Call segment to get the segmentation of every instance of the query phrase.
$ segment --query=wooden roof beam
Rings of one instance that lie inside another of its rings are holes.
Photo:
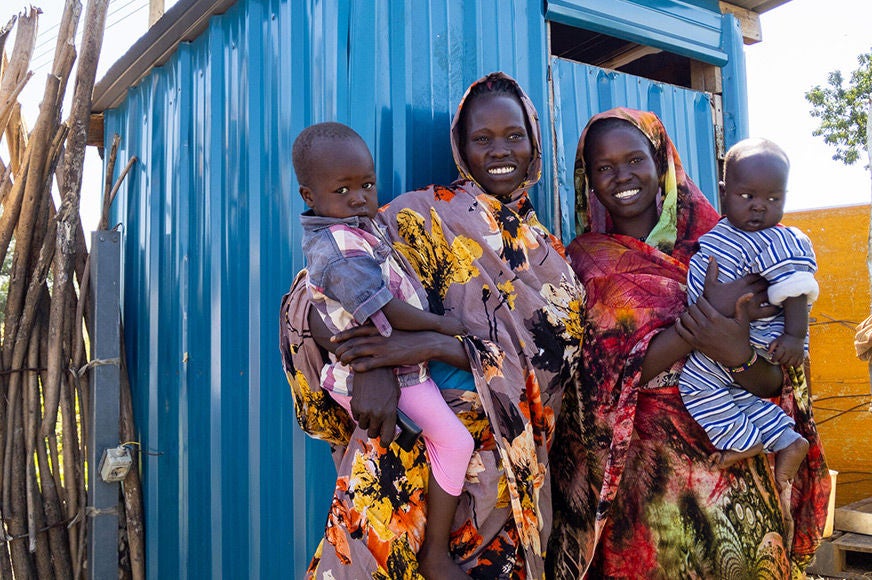
[[[87,146],[95,146],[102,149],[104,146],[104,117],[103,113],[90,113],[88,131],[86,142]]]
[[[645,56],[662,52],[659,48],[642,45],[636,45],[617,54],[611,56],[606,60],[596,63],[596,65],[602,68],[611,69],[615,70]]]
[[[720,6],[721,12],[725,14],[732,14],[739,20],[743,36],[743,40],[745,45],[755,44],[762,41],[762,31],[760,23],[760,18],[758,13],[727,2],[721,1]]]
[[[129,88],[134,87],[156,67],[165,63],[174,53],[177,47],[181,42],[194,40],[208,25],[211,16],[224,13],[237,0],[178,0],[141,38],[136,41],[120,59],[113,64],[95,86],[92,102],[92,113],[98,113],[116,107],[122,103]]]

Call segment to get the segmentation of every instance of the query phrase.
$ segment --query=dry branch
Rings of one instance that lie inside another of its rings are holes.
[[[3,77],[0,81],[0,106],[4,106],[4,110],[0,116],[0,126],[4,131],[10,112],[4,105],[11,100],[10,96],[15,92],[17,86],[28,78],[28,68],[36,46],[37,34],[37,23],[39,11],[31,7],[25,11],[17,20],[16,38],[12,58],[4,69]]]
[[[92,91],[94,86],[99,55],[102,43],[108,0],[89,0],[86,19],[89,25],[85,29],[82,42],[83,49],[78,68],[69,125],[70,130],[66,147],[62,174],[64,178],[61,194],[62,201],[57,218],[57,236],[54,269],[54,282],[49,325],[49,383],[44,394],[45,411],[40,432],[44,437],[55,428],[60,391],[61,359],[62,339],[59,330],[69,294],[72,290],[72,276],[77,250],[76,236],[80,226],[80,195]]]
[[[122,484],[127,531],[127,536],[132,580],[145,580],[145,537],[143,523],[144,518],[143,514],[141,484],[139,473],[139,453],[137,453],[132,467]],[[136,437],[134,426],[132,400],[132,395],[128,378],[126,359],[122,332],[121,359],[121,389],[120,396],[121,410],[120,423],[121,437],[123,441],[133,441]],[[141,448],[136,450],[141,453]]]
[[[27,83],[32,77],[33,73],[28,71],[25,76],[13,90],[11,94],[6,97],[5,100],[0,101],[0,106],[3,106],[0,110],[0,134],[4,133],[15,109],[20,108],[20,104],[16,100],[25,87]]]
[[[39,9],[28,9],[0,29],[0,141],[5,141],[0,149],[0,185],[0,265],[11,252],[12,260],[4,317],[0,323],[0,529],[0,578],[79,578],[85,573],[86,503],[86,435],[89,428],[88,389],[81,386],[87,375],[79,370],[88,368],[85,346],[92,338],[88,313],[94,309],[88,290],[88,254],[79,214],[87,126],[90,116],[90,102],[109,0],[89,0],[71,109],[67,124],[61,124],[64,97],[77,56],[75,39],[83,5],[77,0],[66,0],[57,40],[51,74],[47,75],[37,121],[30,132],[23,121],[18,100],[25,83],[34,81],[28,67],[33,54]],[[121,536],[128,541],[134,578],[144,578],[141,492],[137,472],[124,483],[125,519],[119,523],[131,529]],[[102,228],[108,221],[109,205],[136,158],[132,159],[111,188],[115,162],[111,163],[104,192]],[[119,431],[128,440],[136,440],[128,390]],[[16,33],[11,59],[4,50],[13,26]],[[56,177],[62,205],[56,209],[51,186]]]
[[[0,30],[0,55],[4,55],[5,44],[14,27],[19,15],[13,15],[10,19]],[[0,74],[3,74],[5,67],[3,64],[3,59],[0,57]]]
[[[16,246],[7,301],[7,317],[5,323],[3,357],[3,363],[9,367],[12,343],[17,333],[18,319],[23,303],[32,246],[32,234],[34,230],[37,211],[44,194],[45,172],[50,142],[48,135],[54,135],[56,114],[48,105],[61,103],[57,92],[58,80],[50,76],[47,80],[43,103],[32,139],[33,148],[29,156],[22,203],[15,230],[16,234]]]
[[[13,237],[17,223],[23,198],[25,180],[22,176],[17,176],[4,204],[4,210],[0,218],[0,259],[0,264],[4,263],[7,251]],[[29,146],[24,155],[22,174],[27,172],[29,153]]]

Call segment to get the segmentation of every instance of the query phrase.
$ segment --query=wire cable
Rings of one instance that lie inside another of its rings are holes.
[[[818,426],[833,420],[846,414],[851,412],[855,412],[860,409],[864,407],[868,408],[869,402],[863,402],[848,409],[843,410],[831,416],[816,422]]]
[[[149,0],[115,0],[114,4],[125,3],[110,11],[107,15],[107,23],[104,29],[104,33],[111,29],[135,14],[147,8]],[[37,53],[36,49],[33,51],[35,56],[31,59],[32,69],[36,74],[49,69],[53,61],[56,47],[57,40],[56,34],[44,42],[38,45],[38,48],[50,43],[50,46]],[[74,41],[77,45],[80,44],[83,33],[83,29],[78,27]],[[112,18],[131,6],[133,8],[113,20]],[[50,29],[57,29],[59,24]]]

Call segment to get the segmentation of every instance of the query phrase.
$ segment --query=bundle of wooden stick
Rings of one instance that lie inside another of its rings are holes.
[[[18,98],[27,83],[39,82],[29,70],[36,44],[39,9],[27,7],[0,30],[0,264],[4,265],[0,279],[7,285],[3,310],[0,382],[0,578],[80,578],[87,569],[85,544],[88,527],[86,473],[89,396],[88,373],[89,314],[93,311],[88,288],[88,252],[79,214],[86,142],[92,94],[109,0],[88,0],[78,58],[75,40],[83,5],[77,0],[67,0],[59,29],[51,73],[47,75],[36,124],[28,131]],[[138,468],[133,468],[122,485],[125,517],[120,518],[124,551],[122,577],[143,578],[143,531]],[[129,163],[112,187],[118,141],[116,137],[108,160],[100,228],[106,229],[111,201],[135,159]],[[123,441],[136,440],[126,370],[122,364],[122,418],[118,437]],[[77,59],[72,104],[65,121],[63,111],[64,96]],[[7,42],[14,30],[14,44],[7,54]]]

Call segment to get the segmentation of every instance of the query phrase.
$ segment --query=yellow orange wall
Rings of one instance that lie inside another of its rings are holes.
[[[821,290],[819,299],[812,307],[810,321],[811,386],[813,397],[813,408],[829,466],[839,472],[835,505],[839,506],[872,496],[872,413],[870,409],[870,386],[869,365],[856,357],[853,341],[856,325],[870,314],[870,283],[866,262],[871,206],[865,205],[811,210],[785,214],[783,223],[797,227],[806,233],[813,242],[819,267],[817,278]]]

